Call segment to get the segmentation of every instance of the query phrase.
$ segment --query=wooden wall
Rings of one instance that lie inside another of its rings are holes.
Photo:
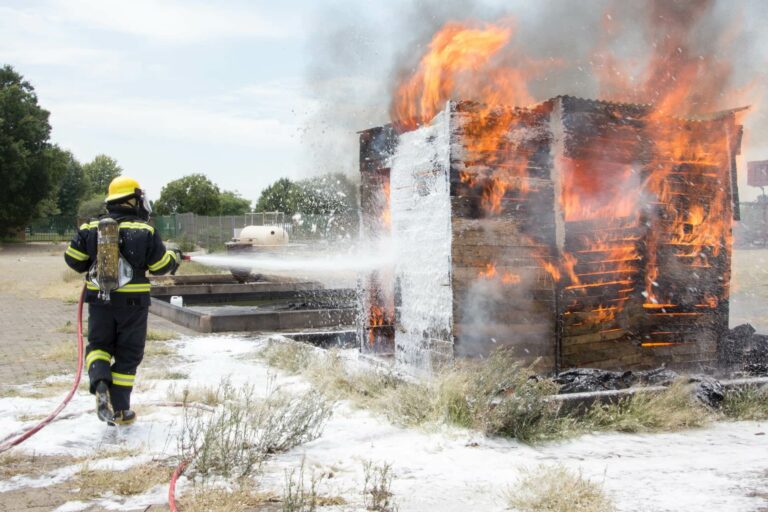
[[[542,268],[542,261],[555,262],[553,244],[555,235],[553,182],[550,178],[551,156],[551,134],[548,128],[550,110],[547,105],[535,110],[501,109],[484,116],[484,123],[504,125],[504,132],[490,141],[476,141],[478,106],[470,103],[452,104],[451,179],[453,294],[455,351],[458,356],[484,356],[499,346],[511,347],[524,363],[538,359],[541,369],[553,370],[555,359],[555,309],[552,277]],[[494,186],[500,200],[497,205],[493,203]]]

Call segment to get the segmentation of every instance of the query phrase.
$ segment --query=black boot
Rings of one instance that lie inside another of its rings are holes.
[[[102,380],[95,385],[96,408],[97,416],[101,421],[110,422],[113,420],[113,412],[111,406],[108,384]]]
[[[110,424],[115,425],[129,425],[133,423],[136,419],[136,415],[134,411],[130,410],[123,411],[119,411],[115,412],[114,417]]]

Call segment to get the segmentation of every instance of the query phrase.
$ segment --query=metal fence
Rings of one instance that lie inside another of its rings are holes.
[[[281,227],[287,232],[292,242],[302,242],[356,238],[358,221],[356,216],[311,215],[298,214],[290,217],[280,212],[262,212],[233,216],[202,216],[189,213],[153,217],[151,222],[165,239],[172,240],[188,247],[195,245],[212,250],[223,248],[224,244],[239,235],[240,230],[249,225],[264,225]],[[84,220],[70,217],[57,216],[31,221],[24,230],[24,241],[54,242],[67,241],[73,237],[77,228]]]
[[[240,230],[249,225],[263,225],[281,227],[288,233],[291,242],[302,242],[356,238],[358,221],[355,216],[311,215],[298,214],[291,217],[279,212],[264,212],[233,216],[203,216],[192,214],[179,214],[153,217],[153,223],[160,232],[164,239],[173,240],[190,250],[193,245],[215,250],[223,248],[224,244],[239,235]]]
[[[31,222],[24,230],[24,241],[55,242],[68,241],[73,237],[78,226],[77,219],[70,217],[55,216],[36,220]]]

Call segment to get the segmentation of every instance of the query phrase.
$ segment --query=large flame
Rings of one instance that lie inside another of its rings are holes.
[[[528,81],[546,66],[523,56],[516,60],[516,66],[506,65],[498,58],[499,52],[509,44],[513,35],[513,27],[497,24],[488,24],[479,28],[456,22],[450,22],[443,26],[433,37],[415,72],[400,83],[396,91],[392,107],[392,117],[403,129],[411,129],[428,122],[441,110],[449,99],[474,100],[490,106],[507,105],[526,105],[534,102],[528,88]]]
[[[591,60],[603,99],[653,105],[630,121],[642,124],[643,135],[649,142],[650,161],[626,164],[607,163],[597,158],[565,158],[561,163],[562,178],[556,196],[564,223],[578,224],[586,233],[573,249],[534,255],[542,269],[575,298],[566,305],[566,314],[578,313],[581,324],[611,324],[623,311],[631,296],[639,299],[647,314],[662,317],[699,315],[696,311],[683,311],[679,296],[666,289],[661,269],[671,259],[693,270],[709,268],[731,243],[728,171],[731,163],[722,161],[724,133],[709,137],[705,120],[699,130],[679,122],[678,118],[732,106],[739,100],[726,92],[731,71],[729,62],[696,50],[697,28],[712,6],[712,0],[677,2],[651,1],[646,29],[648,54],[642,63],[624,61],[613,52],[622,29],[608,15]],[[461,184],[473,190],[486,217],[504,216],[512,198],[519,200],[536,189],[536,181],[529,178],[524,135],[514,132],[514,121],[521,115],[518,108],[544,100],[533,95],[529,84],[547,71],[564,65],[557,57],[541,62],[524,55],[513,43],[515,32],[509,23],[475,25],[452,22],[442,27],[433,37],[413,73],[402,80],[396,88],[391,109],[392,120],[400,130],[412,130],[430,121],[451,99],[469,102],[461,125],[464,168],[458,170]],[[685,304],[689,308],[715,309],[723,298],[702,292],[695,305]],[[479,271],[480,279],[505,279],[493,264]],[[596,138],[594,144],[611,144],[611,133]],[[666,346],[672,342],[649,340],[643,346]],[[580,297],[601,297],[599,304],[580,301]],[[540,247],[550,241],[530,239],[530,245]],[[681,193],[680,186],[695,193]]]

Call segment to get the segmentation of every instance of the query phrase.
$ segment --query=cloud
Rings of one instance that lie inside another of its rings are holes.
[[[55,68],[67,67],[76,68],[92,76],[109,77],[118,73],[125,74],[130,72],[133,66],[127,63],[121,53],[104,44],[97,46],[84,38],[81,32],[69,29],[56,21],[56,16],[42,9],[40,13],[31,8],[12,8],[0,6],[0,63],[9,63],[21,69],[33,66]]]
[[[52,0],[52,9],[63,21],[76,23],[89,28],[115,32],[172,43],[194,43],[220,38],[251,38],[255,37],[280,38],[295,36],[299,30],[296,16],[278,15],[272,7],[268,17],[255,6],[253,2],[217,4],[194,1],[165,0],[161,1],[143,0],[124,1],[120,0]]]
[[[295,121],[268,117],[254,117],[233,112],[153,100],[113,100],[107,101],[77,101],[53,102],[50,106],[53,126],[63,131],[71,129],[76,130],[87,128],[94,133],[150,138],[155,142],[169,139],[191,143],[221,146],[244,146],[257,150],[261,148],[280,148],[289,149],[296,146],[300,136],[301,123]]]

